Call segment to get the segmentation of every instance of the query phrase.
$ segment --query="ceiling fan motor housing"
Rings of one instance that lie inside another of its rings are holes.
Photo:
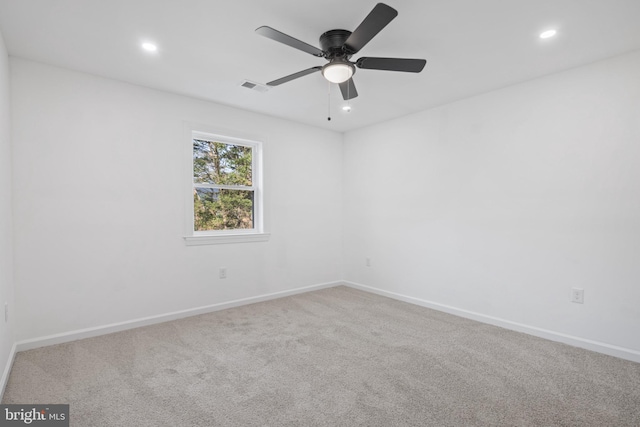
[[[325,53],[325,58],[329,60],[336,58],[343,58],[348,60],[350,56],[343,48],[346,41],[351,34],[351,32],[347,30],[335,29],[337,30],[331,30],[326,32],[321,35],[319,40],[321,48]]]

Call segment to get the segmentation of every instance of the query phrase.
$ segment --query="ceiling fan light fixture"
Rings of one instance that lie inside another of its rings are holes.
[[[322,67],[322,73],[323,75],[329,82],[338,84],[344,82],[348,80],[353,76],[355,69],[353,65],[347,62],[339,61],[334,61]]]

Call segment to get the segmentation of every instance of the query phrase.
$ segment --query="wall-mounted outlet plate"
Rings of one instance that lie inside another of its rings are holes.
[[[575,303],[584,304],[584,289],[576,288],[572,288],[571,293],[571,302]]]

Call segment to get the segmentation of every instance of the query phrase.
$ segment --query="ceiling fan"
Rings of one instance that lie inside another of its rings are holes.
[[[330,62],[322,66],[312,67],[267,83],[268,86],[276,86],[319,71],[328,81],[339,85],[344,100],[348,100],[359,96],[352,78],[357,68],[418,73],[422,71],[426,63],[425,59],[362,57],[354,62],[350,61],[351,56],[357,53],[387,25],[397,16],[398,12],[386,4],[378,3],[364,20],[353,32],[339,29],[330,30],[322,34],[319,40],[321,49],[301,41],[267,26],[260,27],[255,30],[258,34],[300,50],[317,57],[322,57]]]

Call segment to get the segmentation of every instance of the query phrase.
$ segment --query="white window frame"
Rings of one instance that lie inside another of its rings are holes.
[[[264,232],[264,208],[262,170],[262,153],[263,145],[262,141],[252,138],[229,136],[229,134],[239,134],[235,132],[225,131],[221,132],[201,125],[186,124],[185,133],[188,140],[188,153],[187,174],[189,186],[187,191],[186,214],[187,218],[186,227],[185,244],[189,246],[202,245],[267,241],[271,234]],[[252,148],[252,186],[233,186],[200,184],[196,187],[204,187],[253,191],[254,195],[253,204],[253,229],[218,230],[196,231],[194,225],[193,191],[196,186],[193,179],[193,139],[198,139],[248,147]]]

